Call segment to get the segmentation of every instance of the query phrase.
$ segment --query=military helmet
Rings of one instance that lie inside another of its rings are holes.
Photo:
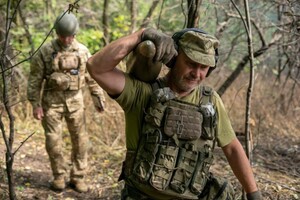
[[[56,19],[55,23],[55,27],[54,25],[57,34],[63,36],[68,36],[75,35],[77,32],[79,28],[79,25],[76,17],[74,14],[70,13],[66,12],[68,13],[63,14],[65,13],[60,14]]]

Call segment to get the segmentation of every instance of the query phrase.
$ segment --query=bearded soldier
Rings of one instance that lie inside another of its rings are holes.
[[[95,81],[91,78],[86,69],[86,63],[90,53],[87,47],[77,41],[75,37],[79,27],[77,19],[73,13],[64,13],[57,17],[55,24],[55,29],[57,34],[57,38],[41,47],[37,54],[32,58],[28,83],[28,99],[32,105],[34,118],[41,121],[44,129],[46,140],[46,149],[49,156],[52,171],[54,179],[52,183],[53,190],[63,190],[66,186],[66,181],[70,178],[70,184],[77,192],[84,192],[88,191],[88,186],[85,181],[86,174],[88,165],[87,161],[88,137],[85,127],[84,108],[83,89],[86,82],[88,86],[96,109],[100,112],[104,111],[104,102],[105,100],[103,91]],[[70,162],[65,161],[63,153],[62,124],[63,119],[65,119],[70,134],[72,146],[70,177],[68,174],[69,169],[67,164]]]
[[[210,200],[215,199],[222,200],[235,198],[232,186],[226,181],[212,175],[210,169],[213,159],[213,150],[216,145],[221,147],[234,173],[247,193],[248,200],[261,200],[261,195],[256,184],[252,170],[243,148],[235,135],[221,99],[213,89],[200,84],[216,67],[218,55],[219,40],[213,36],[200,29],[185,29],[177,32],[171,37],[152,28],[146,28],[112,42],[89,59],[87,67],[91,75],[107,93],[119,103],[125,112],[126,122],[126,141],[127,153],[120,178],[125,180],[125,186],[121,193],[122,198],[127,200],[136,199],[195,199]],[[140,68],[145,70],[132,69],[128,73],[120,71],[116,67],[120,61],[126,57],[130,52],[138,50],[141,43],[150,40],[155,46],[156,52],[151,62],[138,62],[144,60],[139,58],[132,68]],[[155,80],[149,68],[154,67],[153,71],[160,67],[156,62],[161,62],[167,65],[170,69],[166,75]]]

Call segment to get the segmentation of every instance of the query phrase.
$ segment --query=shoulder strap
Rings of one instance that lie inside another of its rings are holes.
[[[151,83],[152,91],[154,91],[160,88],[163,88],[163,84],[161,79],[156,79],[154,83],[153,81],[152,85]]]
[[[211,87],[205,86],[200,86],[200,92],[201,90],[200,95],[201,95],[200,98],[200,104],[206,104],[210,102],[212,102],[212,98],[213,90]]]

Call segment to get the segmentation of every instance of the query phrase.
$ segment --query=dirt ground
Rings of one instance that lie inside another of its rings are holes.
[[[23,200],[80,200],[84,199],[88,200],[97,199],[120,199],[120,191],[123,186],[123,182],[117,182],[125,152],[124,141],[124,125],[123,114],[119,107],[108,100],[108,104],[109,108],[102,114],[98,114],[93,111],[88,111],[87,116],[88,131],[90,134],[89,168],[87,179],[90,188],[88,193],[78,193],[69,187],[62,192],[55,192],[50,189],[50,185],[52,178],[48,158],[45,149],[43,131],[39,123],[31,118],[30,114],[20,119],[16,119],[14,149],[16,149],[33,131],[35,134],[27,140],[15,155],[14,168],[15,189],[18,199]],[[259,187],[263,195],[265,200],[300,200],[300,128],[297,122],[299,122],[299,112],[290,116],[276,116],[271,112],[268,114],[264,113],[265,107],[255,106],[257,102],[265,101],[266,98],[258,96],[259,99],[253,101],[255,118],[251,128],[254,136],[253,145],[254,146],[252,164],[254,173]],[[233,184],[236,190],[237,194],[241,194],[241,187],[232,173],[220,149],[216,149],[215,161],[211,171],[216,174],[229,179]],[[1,135],[0,140],[0,200],[8,198],[7,178],[5,172],[5,153],[6,149]],[[240,108],[236,107],[234,108],[227,102],[237,102],[229,97],[237,96],[230,93],[224,96],[227,107],[230,115],[236,119],[232,121],[235,130],[241,130],[242,123],[238,122],[239,116],[232,111]],[[70,144],[67,131],[64,131],[64,139],[66,143],[66,153],[70,151]],[[86,104],[87,108],[92,107],[90,104]],[[243,136],[239,136],[242,142],[243,142]]]
[[[122,187],[122,182],[118,183],[117,180],[121,165],[125,149],[122,147],[108,148],[103,146],[106,150],[106,157],[99,158],[92,156],[90,160],[90,170],[88,173],[88,182],[90,186],[90,191],[84,195],[76,192],[69,187],[64,192],[55,192],[50,189],[51,173],[47,155],[44,146],[44,138],[42,133],[36,133],[28,142],[27,141],[16,155],[14,167],[16,185],[15,188],[18,199],[31,200],[56,200],[107,199],[120,199],[120,190]],[[263,193],[264,199],[291,200],[300,198],[300,168],[299,170],[300,159],[299,138],[287,138],[279,135],[273,136],[274,144],[270,145],[265,143],[260,143],[255,146],[253,161],[253,168],[259,187]],[[220,149],[216,149],[217,155],[212,170],[216,174],[228,178],[234,185],[240,194],[240,186],[231,172],[227,163],[221,153]],[[0,155],[2,155],[1,171],[0,175],[0,199],[8,199],[6,179],[4,174],[4,145],[1,143]],[[17,132],[16,143],[21,142],[25,136]],[[261,138],[260,141],[263,141],[267,138]]]

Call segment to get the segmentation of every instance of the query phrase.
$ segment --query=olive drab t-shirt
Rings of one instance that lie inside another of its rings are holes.
[[[128,150],[136,150],[138,145],[139,133],[141,133],[143,121],[144,113],[147,107],[149,101],[152,94],[152,88],[150,84],[142,82],[138,80],[127,74],[126,75],[126,80],[125,87],[121,94],[115,99],[123,109],[125,113],[126,129],[126,146]],[[223,147],[228,144],[236,137],[223,103],[219,95],[214,91],[212,97],[212,103],[216,106],[217,114],[217,140],[218,146]],[[198,105],[200,97],[200,89],[196,89],[188,95],[184,97],[180,98],[180,100]]]

